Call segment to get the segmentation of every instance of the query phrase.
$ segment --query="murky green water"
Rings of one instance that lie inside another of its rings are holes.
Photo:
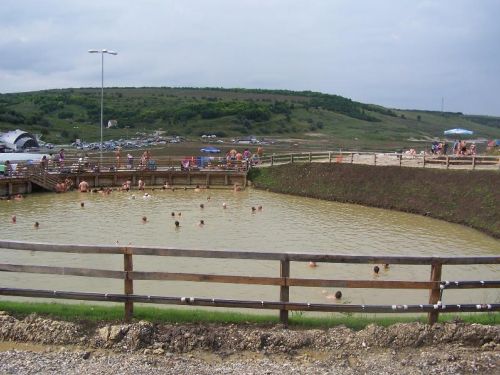
[[[220,249],[285,252],[316,252],[336,254],[431,255],[499,255],[500,242],[475,230],[420,216],[365,207],[276,194],[248,189],[243,192],[220,190],[192,191],[152,191],[149,200],[140,194],[115,192],[108,196],[73,192],[64,194],[33,194],[20,201],[0,201],[0,238],[25,241],[76,244],[126,244],[205,249]],[[135,256],[134,269],[140,271],[200,272],[213,274],[279,276],[279,262],[215,260]],[[243,286],[206,283],[135,281],[135,294],[269,300],[279,300],[279,287]],[[392,265],[375,277],[372,265],[350,265],[322,264],[310,269],[306,263],[291,263],[291,277],[302,277],[341,279],[428,280],[431,267]],[[122,282],[117,280],[13,273],[0,273],[0,286],[102,292],[122,292]],[[121,270],[123,266],[122,256],[63,254],[0,250],[0,263],[53,265]],[[341,303],[377,303],[398,304],[427,303],[428,291],[345,289]],[[444,266],[443,280],[498,280],[498,266]],[[445,291],[444,301],[448,303],[490,303],[500,301],[500,294],[496,289]],[[320,288],[291,288],[291,300],[303,302],[335,302],[328,298],[336,290]],[[252,213],[251,206],[263,206],[263,210]],[[17,215],[17,224],[11,224],[11,215]],[[41,224],[38,230],[33,227],[35,220]],[[175,229],[174,220],[180,221],[180,228]],[[148,222],[143,225],[142,216],[147,216]],[[205,226],[199,226],[200,219],[205,221]]]

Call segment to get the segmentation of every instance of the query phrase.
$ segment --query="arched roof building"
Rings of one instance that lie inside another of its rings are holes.
[[[17,129],[18,130],[11,131],[6,133],[0,134],[0,142],[3,142],[8,148],[13,149],[17,151],[32,147],[39,147],[38,141],[37,141],[35,136],[23,130]]]

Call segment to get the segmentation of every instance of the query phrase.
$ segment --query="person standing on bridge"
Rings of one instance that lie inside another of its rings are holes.
[[[58,159],[60,168],[63,168],[64,166],[65,152],[64,148],[61,148],[59,152],[59,156]]]

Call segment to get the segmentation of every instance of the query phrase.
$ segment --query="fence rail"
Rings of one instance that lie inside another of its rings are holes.
[[[0,272],[12,272],[119,279],[124,280],[124,294],[98,293],[12,288],[0,287],[0,295],[116,302],[124,302],[125,320],[133,319],[133,302],[163,304],[171,304],[233,308],[274,309],[280,311],[280,320],[286,325],[288,321],[288,312],[294,310],[309,311],[384,313],[427,312],[430,325],[436,322],[440,312],[500,311],[500,304],[444,304],[443,293],[446,289],[467,289],[500,288],[500,280],[456,281],[441,281],[442,266],[482,264],[496,265],[500,264],[500,256],[468,257],[371,256],[294,253],[178,249],[174,248],[101,246],[34,243],[11,241],[0,241],[0,248],[10,250],[89,254],[119,254],[124,256],[123,271],[70,267],[59,267],[40,265],[29,265],[0,263]],[[149,272],[134,270],[133,263],[133,255],[223,259],[279,261],[279,277],[267,277],[247,275],[220,275],[196,273]],[[431,267],[430,279],[426,281],[402,280],[342,280],[299,278],[291,277],[290,262],[310,262],[308,261],[348,264],[371,264],[376,263],[389,264],[426,265]],[[134,280],[179,281],[279,286],[279,301],[264,301],[232,300],[217,298],[181,297],[142,295],[134,294]],[[396,303],[389,305],[354,305],[293,302],[289,301],[290,287],[328,287],[429,290],[429,298],[427,303],[404,305]]]
[[[269,165],[311,162],[345,163],[354,164],[403,166],[412,167],[439,167],[448,169],[454,167],[476,169],[500,169],[500,156],[494,156],[473,155],[469,156],[441,155],[412,154],[402,153],[384,153],[345,151],[323,151],[319,152],[305,152],[267,155],[261,158],[258,165],[262,166]]]

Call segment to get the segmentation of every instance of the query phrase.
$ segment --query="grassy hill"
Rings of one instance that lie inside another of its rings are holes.
[[[230,137],[252,135],[263,137],[298,138],[309,139],[332,146],[350,148],[403,147],[412,143],[411,139],[420,139],[440,137],[445,129],[456,127],[464,127],[475,131],[475,137],[500,138],[500,117],[470,116],[457,113],[388,109],[380,106],[356,102],[340,96],[307,91],[227,89],[213,88],[163,88],[106,88],[104,95],[104,123],[113,118],[119,122],[117,128],[105,130],[105,139],[131,138],[138,132],[149,133],[155,130],[163,130],[169,135],[180,135],[195,139],[204,134],[215,134],[221,137]],[[56,143],[66,143],[78,138],[89,142],[98,141],[100,124],[100,89],[91,88],[40,91],[0,95],[0,132],[19,128],[41,135],[44,141]]]

